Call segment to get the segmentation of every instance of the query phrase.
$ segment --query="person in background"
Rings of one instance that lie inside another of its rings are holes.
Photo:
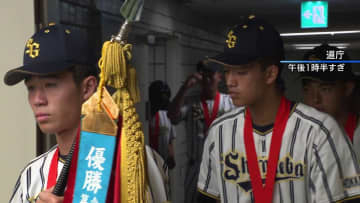
[[[174,156],[174,142],[176,135],[174,128],[167,116],[167,111],[169,103],[170,103],[171,91],[168,85],[164,82],[160,80],[156,80],[151,83],[149,87],[150,114],[149,132],[150,146],[158,152],[162,157],[169,168],[169,169],[173,169],[176,164]]]
[[[353,144],[356,152],[359,153],[360,142],[359,113],[354,109],[356,96],[356,77],[352,70],[351,64],[347,63],[344,63],[341,70],[338,70],[338,63],[336,63],[333,71],[327,70],[312,71],[302,72],[300,75],[302,82],[304,104],[306,104],[330,115],[335,118],[339,125],[346,133]],[[338,58],[334,60],[349,60],[348,56],[344,51],[332,46],[323,43],[321,46],[316,47],[308,52],[304,56],[304,60],[328,60],[330,53],[338,54]]]
[[[289,101],[284,95],[281,76],[282,66],[281,62],[284,58],[284,49],[283,42],[278,31],[269,23],[252,15],[229,29],[224,45],[224,52],[210,59],[224,66],[226,83],[230,95],[234,104],[239,107],[215,120],[210,128],[205,142],[198,184],[199,191],[202,195],[198,201],[207,203],[214,202],[262,203],[283,202],[321,202],[325,203],[349,201],[358,202],[360,195],[359,181],[360,169],[351,144],[344,133],[334,119],[330,116],[306,105]]]
[[[185,198],[185,203],[190,203],[197,202],[197,192],[196,185],[200,168],[201,158],[203,150],[203,145],[207,136],[207,132],[212,122],[218,117],[234,108],[230,96],[219,92],[218,88],[219,84],[222,79],[222,70],[220,65],[204,60],[197,63],[197,71],[188,77],[177,93],[175,97],[170,104],[168,112],[168,116],[173,124],[178,124],[182,120],[186,121],[186,125],[187,159],[187,169],[184,186]],[[196,85],[200,85],[201,89],[201,95],[193,96],[187,101],[185,101],[185,95]]]

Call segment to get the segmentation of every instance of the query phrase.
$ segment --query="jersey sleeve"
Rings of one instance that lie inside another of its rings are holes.
[[[310,178],[309,183],[312,202],[323,203],[340,201],[354,199],[360,197],[360,169],[351,142],[344,132],[339,127],[335,120],[329,117],[320,126],[319,130],[314,135],[314,141],[311,147],[311,152],[312,152],[309,171],[310,171]]]
[[[24,190],[25,184],[26,186],[24,174],[23,172],[18,178],[13,190],[13,194],[12,192],[9,202],[10,203],[28,203],[29,201],[27,199],[26,190]]]
[[[217,178],[217,167],[216,160],[214,154],[215,143],[213,139],[211,139],[211,133],[215,132],[214,131],[214,130],[210,130],[209,132],[208,139],[206,139],[203,152],[202,159],[198,181],[198,191],[204,195],[219,200],[220,193],[219,192],[219,187]]]
[[[354,133],[353,142],[353,147],[357,157],[359,165],[360,163],[360,122],[358,122],[357,125],[358,126],[355,131]]]

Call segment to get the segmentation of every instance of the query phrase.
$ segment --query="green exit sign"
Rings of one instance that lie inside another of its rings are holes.
[[[328,26],[328,2],[324,1],[306,1],[301,3],[301,28],[327,28]]]

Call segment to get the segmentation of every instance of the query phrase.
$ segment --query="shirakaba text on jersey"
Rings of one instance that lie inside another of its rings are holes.
[[[224,170],[222,174],[225,180],[239,185],[245,192],[249,192],[251,189],[250,178],[248,170],[246,155],[235,151],[229,151],[223,158]],[[279,159],[277,168],[276,173],[276,181],[300,179],[304,177],[306,166],[302,161],[296,162],[293,159],[288,153],[287,155]],[[259,167],[261,174],[263,182],[265,182],[266,175],[267,169],[268,157],[262,157],[258,159]]]

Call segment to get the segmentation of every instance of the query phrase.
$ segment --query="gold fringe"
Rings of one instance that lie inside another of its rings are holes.
[[[122,191],[121,195],[122,199],[122,202],[131,202],[135,203],[146,202],[145,193],[146,181],[145,172],[145,163],[144,140],[144,135],[141,129],[141,124],[135,108],[129,93],[126,89],[122,89],[121,94],[123,101],[123,123],[121,145],[122,149],[121,154],[122,159],[121,166],[121,185]],[[127,163],[125,165],[125,159]]]
[[[138,203],[149,202],[149,198],[145,197],[148,192],[148,188],[145,165],[145,155],[144,134],[141,129],[141,124],[137,113],[134,104],[140,101],[139,89],[137,85],[135,68],[128,64],[132,57],[131,53],[132,45],[128,44],[123,45],[120,43],[108,41],[104,43],[102,50],[102,56],[100,59],[98,64],[101,70],[99,86],[97,91],[99,92],[98,107],[100,110],[100,105],[103,93],[103,88],[105,85],[113,87],[117,90],[113,95],[113,99],[118,106],[123,119],[121,133],[121,192],[121,202]]]

